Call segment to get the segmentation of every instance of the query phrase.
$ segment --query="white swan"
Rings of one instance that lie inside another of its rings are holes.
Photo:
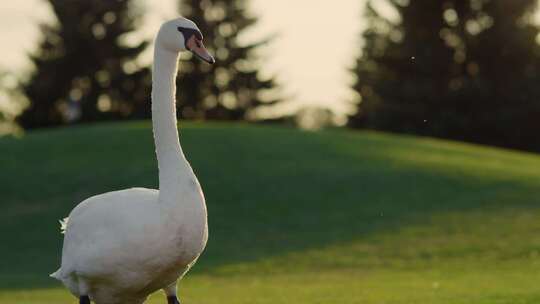
[[[94,196],[82,202],[70,213],[65,229],[61,268],[50,276],[61,281],[79,300],[81,304],[88,304],[91,300],[99,304],[143,303],[149,294],[163,288],[170,303],[178,303],[176,295],[176,283],[192,266],[205,247],[208,235],[207,214],[204,197],[198,181],[183,153],[179,141],[177,126],[175,102],[175,82],[179,52],[187,50],[209,63],[214,63],[214,59],[204,48],[200,31],[193,22],[184,17],[163,23],[155,41],[152,98],[153,127],[159,170],[159,190],[135,188],[112,192]]]

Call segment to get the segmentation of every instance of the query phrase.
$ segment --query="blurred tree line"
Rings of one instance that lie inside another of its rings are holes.
[[[90,1],[48,0],[57,20],[55,24],[41,24],[43,36],[37,51],[30,56],[35,68],[28,81],[22,83],[21,87],[30,104],[17,120],[25,129],[91,121],[150,118],[150,102],[151,78],[149,66],[140,66],[137,60],[148,45],[148,41],[137,41],[134,31],[141,23],[141,9],[133,5],[134,0],[94,0]],[[246,119],[252,110],[262,105],[269,105],[279,101],[267,97],[273,94],[264,94],[275,89],[275,79],[261,79],[258,74],[259,66],[256,49],[268,40],[246,45],[239,42],[239,35],[255,23],[256,19],[250,16],[246,10],[247,3],[243,0],[179,0],[179,14],[195,21],[200,27],[205,36],[205,44],[218,60],[213,67],[192,58],[188,61],[182,61],[178,83],[178,105],[180,115],[186,118],[239,120]]]
[[[353,71],[357,77],[353,87],[359,97],[358,112],[350,118],[349,125],[359,128],[367,128],[448,138],[507,147],[540,151],[540,142],[537,135],[540,125],[540,61],[539,28],[534,17],[537,0],[451,0],[439,1],[417,0],[391,0],[387,1],[397,14],[397,18],[383,14],[383,10],[377,9],[377,1],[369,0],[365,14],[369,26],[363,34],[364,47]]]
[[[535,133],[540,124],[537,118],[540,114],[540,29],[534,17],[537,7],[537,0],[367,0],[364,18],[369,24],[362,37],[362,51],[352,71],[356,78],[353,88],[358,94],[357,112],[348,118],[351,127],[426,135],[522,149],[540,151],[540,144]],[[138,60],[150,43],[136,39],[135,29],[141,26],[142,8],[133,5],[134,0],[96,0],[88,1],[48,0],[57,19],[56,23],[41,25],[43,36],[38,49],[30,56],[35,68],[27,81],[21,84],[21,90],[30,104],[17,120],[24,128],[32,128],[91,121],[148,118],[150,114],[150,68],[140,65]],[[240,36],[258,21],[247,12],[248,0],[178,0],[178,13],[198,23],[205,35],[205,43],[218,60],[212,67],[190,57],[181,62],[178,84],[179,116],[190,119],[242,120],[251,118],[256,109],[280,102],[275,97],[276,82],[273,78],[263,79],[258,73],[260,66],[257,51],[268,39],[249,44],[242,43]],[[382,2],[386,3],[396,14],[380,8]]]

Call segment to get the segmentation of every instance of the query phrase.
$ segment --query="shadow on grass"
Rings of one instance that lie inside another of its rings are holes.
[[[507,206],[536,208],[540,194],[540,175],[530,169],[540,165],[540,160],[533,156],[501,152],[428,140],[397,137],[373,133],[354,133],[341,131],[317,133],[305,133],[279,128],[216,124],[212,125],[189,125],[182,133],[181,140],[187,155],[204,188],[209,212],[210,237],[207,249],[194,271],[201,273],[213,272],[217,267],[349,242],[376,232],[391,231],[405,225],[421,222],[430,215],[456,211],[491,210]],[[87,197],[98,193],[136,186],[155,188],[157,184],[157,171],[151,132],[147,123],[105,125],[32,133],[22,140],[2,139],[0,143],[5,158],[0,160],[2,193],[0,221],[0,235],[5,246],[0,254],[0,289],[14,289],[47,287],[56,283],[46,276],[59,266],[61,242],[57,220],[67,215],[76,204]]]

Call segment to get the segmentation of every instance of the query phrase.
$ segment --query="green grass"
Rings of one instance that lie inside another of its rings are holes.
[[[207,249],[197,265],[183,281],[180,288],[184,303],[341,303],[390,304],[413,303],[492,304],[540,303],[540,156],[443,141],[370,132],[330,131],[312,133],[277,127],[224,124],[183,124],[181,130],[181,142],[205,190],[209,213],[210,237]],[[151,130],[148,122],[122,123],[33,132],[21,139],[0,138],[0,304],[77,303],[72,296],[47,275],[58,267],[62,239],[57,221],[68,214],[77,203],[94,194],[133,186],[156,187],[157,173]],[[151,296],[149,303],[164,303],[163,294]]]

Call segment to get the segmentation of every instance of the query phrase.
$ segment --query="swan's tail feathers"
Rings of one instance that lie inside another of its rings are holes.
[[[66,286],[71,293],[77,297],[81,297],[81,281],[69,271],[63,271],[62,268],[61,268],[56,271],[49,276],[60,281]],[[84,293],[87,294],[87,292]]]
[[[58,280],[61,280],[61,268],[59,269],[53,273],[49,275],[49,276]]]
[[[65,234],[69,220],[69,218],[67,217],[61,220],[59,220],[60,226],[61,224],[60,229],[62,234]]]

